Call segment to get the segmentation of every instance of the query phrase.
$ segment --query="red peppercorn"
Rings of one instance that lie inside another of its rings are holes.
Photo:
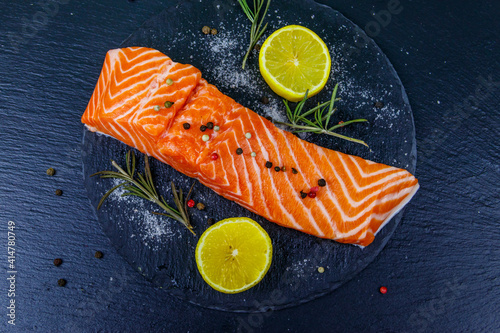
[[[311,198],[315,198],[316,197],[316,193],[311,191],[311,192],[308,193],[308,196]]]
[[[187,206],[191,208],[195,206],[195,201],[191,199],[189,201],[188,199]]]
[[[385,286],[381,286],[379,290],[381,294],[386,294],[387,292],[387,288]]]
[[[210,157],[212,161],[213,160],[217,160],[219,156],[218,155],[217,153],[212,153]]]
[[[319,187],[315,186],[314,188],[313,186],[310,190],[310,192],[314,192],[315,193],[319,191]]]

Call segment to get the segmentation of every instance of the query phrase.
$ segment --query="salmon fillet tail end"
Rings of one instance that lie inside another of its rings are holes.
[[[82,122],[90,129],[113,137],[169,165],[175,169],[199,181],[220,195],[277,224],[319,237],[364,247],[372,243],[377,233],[408,203],[419,188],[417,179],[408,171],[314,145],[278,128],[270,121],[236,102],[203,79],[199,70],[191,65],[177,63],[157,50],[139,47],[112,50],[107,53],[102,70],[92,96],[82,117]],[[303,196],[317,186],[316,196]]]

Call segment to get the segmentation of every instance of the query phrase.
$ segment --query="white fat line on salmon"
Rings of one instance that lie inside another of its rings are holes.
[[[361,201],[356,201],[352,198],[349,190],[343,179],[337,172],[336,168],[332,164],[321,148],[316,146],[316,150],[323,156],[326,162],[329,166],[342,190],[342,192],[347,201],[352,208],[356,208],[360,206],[371,199],[371,198],[379,193],[379,191],[374,191],[370,194],[364,197]],[[391,180],[397,177],[391,177],[390,180]],[[405,170],[403,173],[407,173]],[[336,200],[335,203],[339,203]],[[399,179],[404,179],[403,177]],[[341,215],[345,216],[344,214]]]
[[[245,177],[245,181],[243,182],[240,181],[240,177],[241,172],[240,171],[237,175],[238,179],[238,183],[240,186],[240,188],[245,186],[248,190],[248,198],[249,196],[250,200],[248,203],[249,205],[253,205],[253,185],[250,179],[249,174],[245,161],[245,157],[242,153],[241,155],[236,155],[236,158],[242,159],[244,168],[243,172]],[[237,145],[238,143],[238,139],[236,135],[237,130],[236,129],[231,132],[233,136],[236,143]],[[241,127],[243,131],[243,126],[241,123]],[[241,122],[241,119],[237,121]]]
[[[326,221],[328,221],[327,225],[329,225],[332,233],[335,234],[337,230],[337,226],[331,222],[331,215],[328,211],[322,200],[317,198],[312,202],[321,208],[320,210],[324,217]],[[294,165],[298,167],[300,165],[297,159],[295,152],[291,148],[290,141],[285,132],[279,130],[275,132],[277,132],[286,143],[289,155],[293,158]],[[317,226],[318,230],[320,225],[317,225],[316,220],[313,215],[312,211],[312,207],[307,207],[305,204],[304,199],[300,198],[300,200],[298,200],[302,206],[304,211],[308,212],[310,218],[309,220],[314,222]],[[302,172],[292,177],[300,177],[302,183],[307,185],[308,189],[313,186],[304,176]],[[292,184],[289,177],[290,173],[285,173],[288,182],[291,189],[292,193],[298,191]],[[322,236],[325,236],[324,232],[322,232]],[[297,192],[297,198],[299,197]]]
[[[229,147],[229,142],[228,144],[227,140],[220,144],[224,144],[224,145],[227,150],[227,155],[231,159],[230,163],[223,168],[227,181],[230,185],[235,185],[235,190],[236,190],[234,194],[241,198],[242,192],[240,186],[238,174],[236,167],[235,161],[232,153]],[[236,180],[235,180],[234,184],[231,182],[230,177],[226,171],[229,167],[233,169]]]
[[[126,63],[131,63],[141,58],[146,58],[146,60],[153,59],[159,59],[165,61],[172,61],[170,58],[164,55],[160,52],[156,50],[152,49],[144,52],[138,52],[133,58],[129,58],[129,56],[121,49],[116,49],[108,52],[114,59],[118,58],[119,60],[120,56],[122,56],[126,59]],[[159,55],[153,58],[149,58],[150,54],[154,54]]]
[[[352,174],[350,168],[345,164],[343,159],[342,156],[339,156],[340,161],[344,169],[352,183],[356,189],[358,193],[382,184],[386,182],[391,180],[396,177],[401,176],[404,174],[408,174],[409,173],[405,170],[401,170],[394,172],[377,181],[361,187],[356,180],[356,179]],[[355,201],[356,203],[356,200],[352,200]],[[397,170],[399,169],[394,169]]]
[[[300,199],[298,195],[290,197],[282,197],[280,194],[280,200],[277,201],[279,204],[283,212],[287,215],[294,226],[296,228],[299,230],[303,230],[303,227],[298,223],[293,215],[286,209],[281,200],[287,200],[288,203],[291,198],[298,204],[303,206],[305,210],[308,214],[310,218],[311,223],[320,236],[324,236],[324,234],[317,224],[310,210],[305,207],[304,203]],[[258,119],[261,123],[261,127],[266,131],[267,136],[266,136],[274,147],[275,153],[279,156],[276,146],[276,142],[274,136],[270,132],[263,120],[263,118],[259,116]],[[274,179],[271,173],[273,172],[272,169],[266,168],[271,181],[272,186],[275,194],[276,193],[279,195]],[[258,141],[261,147],[264,147],[260,138],[257,134],[256,137]],[[292,189],[294,190],[290,183],[289,179],[287,178],[287,182]],[[268,162],[270,157],[268,154],[267,158]],[[253,125],[254,127],[253,122],[249,122]]]
[[[355,222],[363,215],[369,211],[371,211],[373,208],[378,202],[377,198],[369,205],[361,211],[356,214],[355,216],[351,217],[345,216],[343,213],[343,221],[348,222]],[[388,185],[378,191],[374,192],[369,196],[372,197],[376,195],[380,195],[381,192],[385,190],[398,186],[402,183],[408,182],[412,180],[408,177],[406,178],[402,178],[395,182],[387,184]]]
[[[316,200],[317,205],[321,207],[326,217],[325,219],[332,228],[333,235],[335,235],[339,232],[337,224],[331,219],[332,215],[329,213],[322,200]],[[304,145],[303,139],[297,139],[303,152],[308,158],[310,164],[314,169],[316,174],[322,177],[322,173],[317,166],[317,164],[314,159]],[[340,215],[344,217],[344,213],[340,206],[340,205],[337,201],[337,197],[332,191],[325,187],[324,191],[327,195],[327,196],[334,205]],[[307,180],[305,180],[309,188],[318,184],[312,184]],[[295,159],[295,152],[292,152],[292,154]],[[318,146],[313,146],[315,147],[324,149]],[[321,153],[323,153],[322,149]],[[322,156],[321,154],[318,155]]]
[[[266,216],[272,216],[270,211],[264,195],[262,195],[263,191],[263,187],[264,183],[263,183],[261,175],[263,171],[264,166],[259,166],[256,159],[252,157],[248,160],[250,160],[253,166],[255,173],[258,178],[258,184],[260,189],[257,193],[260,199],[261,205],[265,208]],[[251,151],[258,151],[267,160],[268,156],[267,151],[260,150],[263,148],[262,144],[258,138],[258,136],[255,136],[254,140],[249,140],[248,143]],[[247,118],[248,122],[251,126],[254,133],[257,132],[255,128],[252,121],[250,119],[249,113],[243,113]],[[253,143],[257,142],[260,144],[255,145],[255,149]]]
[[[371,173],[365,173],[362,169],[357,160],[351,155],[345,155],[350,158],[357,167],[358,170],[360,174],[363,178],[367,178],[381,174],[386,172],[390,172],[396,170],[398,169],[390,166],[385,167],[387,168],[383,168]],[[378,164],[375,162],[371,162],[370,165],[374,164]]]
[[[341,233],[342,237],[347,237],[355,235],[358,232],[371,223],[372,220],[377,218],[381,220],[385,219],[390,212],[396,208],[397,208],[401,205],[397,205],[396,207],[389,211],[385,213],[381,214],[372,214],[368,215],[366,219],[360,224],[346,233]],[[411,186],[396,193],[390,193],[385,196],[379,200],[374,201],[376,204],[400,199],[400,198],[405,196],[409,193],[413,191],[415,186]],[[385,200],[383,199],[388,196],[394,196],[390,199]],[[371,211],[375,205],[373,203],[370,208]],[[380,229],[383,227],[379,227],[379,231]],[[394,197],[395,194],[397,197]]]

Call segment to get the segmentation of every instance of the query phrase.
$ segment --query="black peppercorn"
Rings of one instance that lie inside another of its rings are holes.
[[[318,185],[322,187],[326,186],[326,182],[325,179],[319,179],[318,181]]]
[[[298,174],[298,171],[294,168],[291,169],[293,174]]]
[[[243,153],[243,149],[241,148],[237,148],[236,153],[236,154],[241,155]]]
[[[260,98],[261,103],[265,104],[269,104],[269,98],[266,96],[262,96],[261,100]]]
[[[214,125],[213,122],[208,122],[206,125],[207,128],[209,129],[213,129]]]
[[[55,193],[57,196],[61,196],[63,193],[63,191],[59,189],[58,188],[55,192]]]
[[[99,259],[103,258],[103,253],[100,251],[96,251],[95,254],[95,258]]]
[[[384,107],[384,103],[379,101],[378,101],[374,103],[374,107],[378,108],[382,108]]]
[[[205,130],[206,132],[207,127],[205,125],[201,125],[200,127],[200,131],[204,132]]]
[[[56,258],[55,260],[54,258],[53,264],[56,266],[60,266],[62,263],[62,259],[58,258]]]
[[[47,169],[46,173],[48,174],[46,175],[53,176],[55,173],[55,169],[53,168],[49,168],[50,169]]]
[[[58,285],[62,287],[66,285],[67,281],[64,279],[59,279],[57,283],[58,283]]]
[[[271,163],[273,162],[267,161],[265,165],[266,168],[271,168],[273,164]]]
[[[271,116],[267,116],[264,118],[271,122],[273,122],[273,118]]]
[[[186,130],[190,129],[190,124],[188,123],[184,123],[183,126],[184,129]]]
[[[209,226],[214,224],[215,222],[216,221],[212,218],[209,218],[207,222],[207,223]]]
[[[167,101],[164,103],[164,105],[166,108],[170,108],[174,103],[175,102]]]
[[[274,168],[276,172],[278,172],[282,169],[278,166],[277,166]]]
[[[285,172],[286,171],[286,167],[284,165],[281,169],[281,171]]]
[[[302,199],[306,198],[308,194],[302,191],[300,193]]]

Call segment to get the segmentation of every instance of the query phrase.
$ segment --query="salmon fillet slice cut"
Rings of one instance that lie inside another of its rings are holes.
[[[277,128],[269,121],[239,104],[203,79],[199,70],[192,66],[174,62],[167,56],[156,50],[142,47],[133,47],[108,51],[94,92],[81,120],[91,130],[109,135],[171,166],[182,173],[197,179],[212,190],[275,223],[319,237],[362,246],[370,245],[377,233],[413,196],[419,188],[417,179],[407,171],[324,148],[302,140],[290,133]],[[302,198],[300,193],[318,185],[319,179],[324,179],[327,184],[318,190],[315,198]],[[199,127],[210,122],[220,127],[219,131],[208,129],[202,133]],[[166,107],[164,102],[173,102],[172,106]],[[210,157],[215,153],[219,157],[215,160]],[[185,123],[191,124],[189,129],[184,128]],[[273,164],[271,168],[266,166],[267,161]],[[203,141],[203,135],[209,136],[207,141]],[[275,167],[286,168],[276,172]],[[170,78],[174,84],[165,83]],[[244,153],[238,154],[239,147]]]

